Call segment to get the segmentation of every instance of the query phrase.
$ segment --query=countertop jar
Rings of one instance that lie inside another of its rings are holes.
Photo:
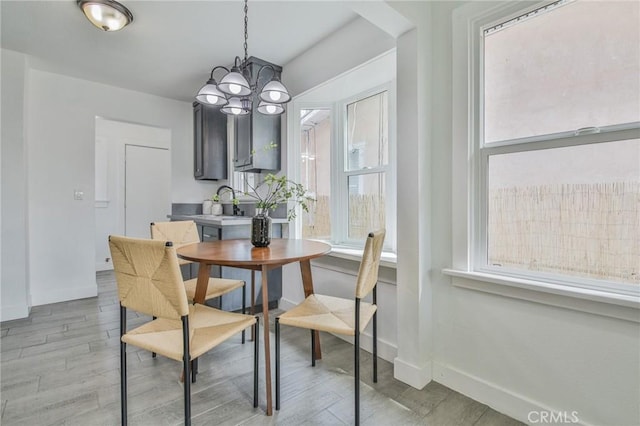
[[[209,199],[205,200],[204,199],[202,206],[202,214],[205,215],[211,215],[212,213],[212,211],[213,201]]]

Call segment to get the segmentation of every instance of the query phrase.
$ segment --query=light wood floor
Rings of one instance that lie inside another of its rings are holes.
[[[34,307],[29,318],[1,323],[1,425],[116,425],[120,423],[119,330],[118,303],[113,273],[98,273],[99,297]],[[200,358],[198,381],[192,387],[193,425],[339,425],[353,423],[353,347],[332,335],[321,334],[323,358],[314,369],[310,365],[309,331],[282,326],[282,408],[271,417],[264,415],[264,388],[260,388],[260,408],[252,408],[252,341],[241,346],[239,335]],[[392,364],[380,360],[378,384],[371,383],[371,355],[361,351],[361,422],[366,425],[447,425],[506,426],[520,423],[433,381],[421,391],[394,380]],[[129,420],[132,425],[176,425],[182,423],[183,407],[180,363],[160,357],[153,359],[149,353],[128,346],[129,396]],[[131,312],[128,322],[132,326],[147,320]],[[261,386],[265,385],[261,370]]]

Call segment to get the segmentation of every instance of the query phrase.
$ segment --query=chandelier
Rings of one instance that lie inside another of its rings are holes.
[[[212,69],[209,80],[199,91],[195,98],[201,104],[221,106],[221,111],[226,114],[233,115],[246,115],[252,112],[254,98],[257,94],[258,105],[257,109],[260,113],[268,115],[277,115],[284,112],[284,104],[290,101],[291,97],[286,88],[280,81],[274,68],[269,65],[264,65],[258,71],[254,82],[252,85],[253,77],[248,66],[248,0],[245,0],[244,15],[244,61],[237,56],[231,70],[223,66],[216,66]],[[260,80],[260,75],[263,71],[272,73],[271,78],[260,90],[257,85]],[[217,82],[214,77],[214,73],[219,70],[225,70],[224,76]]]

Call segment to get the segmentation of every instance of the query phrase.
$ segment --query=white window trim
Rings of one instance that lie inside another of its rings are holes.
[[[394,192],[394,198],[386,203],[395,206],[396,179],[396,119],[395,90],[396,86],[395,71],[392,77],[380,77],[377,72],[383,64],[391,58],[395,59],[395,49],[378,56],[356,67],[294,97],[288,107],[286,115],[287,125],[287,166],[288,174],[295,179],[299,179],[300,173],[300,122],[299,118],[301,109],[308,109],[321,108],[331,109],[331,119],[334,124],[340,111],[339,105],[347,100],[360,99],[365,94],[372,94],[388,89],[389,115],[388,129],[389,133],[389,164],[387,168],[388,175],[387,184]],[[389,267],[395,266],[397,245],[396,240],[396,211],[391,218],[387,209],[387,236],[385,240],[385,248],[382,255]],[[357,247],[346,244],[334,244],[332,255],[346,258],[350,257],[354,260],[362,260],[361,242]],[[328,97],[327,90],[323,90],[319,101],[309,101],[307,96],[317,88],[339,87],[342,94],[338,99],[333,96]],[[302,222],[296,219],[290,226],[290,237],[299,239],[302,234]],[[339,80],[359,72],[365,76],[353,84],[346,85]],[[332,124],[332,144],[337,137],[342,137],[341,128]],[[367,71],[371,64],[374,71]],[[331,155],[337,155],[333,149]],[[333,157],[334,164],[338,164]],[[298,216],[302,213],[299,209]],[[332,210],[334,217],[336,213]]]
[[[352,176],[363,176],[369,174],[385,173],[385,185],[387,189],[396,187],[395,172],[395,119],[396,115],[395,108],[395,91],[393,82],[389,82],[341,100],[336,103],[335,113],[332,117],[338,116],[339,120],[334,127],[337,131],[338,139],[332,140],[332,160],[335,160],[332,172],[332,188],[338,188],[339,201],[332,204],[332,209],[338,205],[348,206],[348,185],[343,181]],[[365,170],[347,170],[347,164],[345,156],[346,152],[347,130],[345,126],[347,119],[347,105],[368,98],[387,91],[388,112],[388,121],[387,125],[388,137],[388,164]],[[346,215],[332,211],[333,218],[339,218],[334,229],[332,229],[332,238],[340,247],[350,248],[362,246],[362,240],[348,239],[348,220]],[[395,203],[390,200],[386,202],[385,211],[387,235],[385,239],[385,249],[396,252],[395,240],[395,232],[396,214]],[[344,238],[338,240],[338,235]],[[338,145],[338,140],[343,142]],[[339,164],[340,169],[336,170]]]
[[[452,155],[452,267],[442,271],[452,277],[452,282],[455,286],[581,310],[640,322],[640,288],[624,285],[613,291],[596,286],[577,287],[561,280],[525,277],[480,270],[479,245],[484,243],[484,238],[475,238],[483,232],[482,214],[483,208],[477,196],[483,189],[481,159],[477,137],[481,124],[481,112],[473,106],[479,102],[480,66],[480,28],[506,20],[549,3],[509,2],[491,7],[481,1],[460,7],[453,12],[452,93],[453,98],[452,117],[453,121],[452,136],[453,140]],[[585,134],[553,144],[548,141],[536,142],[539,149],[552,146],[567,146],[590,142],[600,142],[604,139],[602,134]],[[630,138],[638,138],[639,131],[621,126],[610,130],[629,134]],[[492,147],[505,150],[518,149],[516,144],[505,145],[493,142]],[[602,304],[616,306],[614,310]],[[583,303],[585,299],[595,303]]]

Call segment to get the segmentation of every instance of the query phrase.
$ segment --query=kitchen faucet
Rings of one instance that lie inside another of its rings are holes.
[[[236,198],[235,190],[231,187],[227,185],[221,185],[217,190],[216,194],[220,197],[220,194],[223,189],[227,189],[231,191],[232,193],[232,200],[231,198],[233,209],[233,216],[235,216],[239,215],[239,208],[234,202]]]

